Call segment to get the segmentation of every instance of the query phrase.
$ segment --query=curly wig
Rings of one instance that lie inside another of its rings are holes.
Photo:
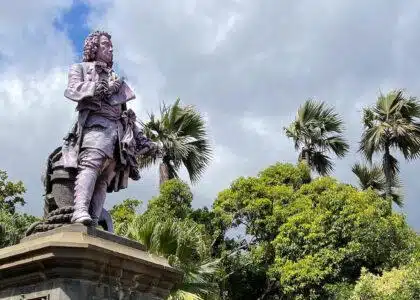
[[[107,38],[111,40],[111,35],[108,33],[104,31],[95,31],[87,36],[84,43],[83,54],[83,62],[90,62],[95,60],[97,52],[99,48],[99,41],[101,36],[103,35],[107,37]],[[112,67],[112,62],[111,62],[109,67]]]

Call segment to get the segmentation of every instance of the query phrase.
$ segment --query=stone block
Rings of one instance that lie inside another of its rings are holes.
[[[164,299],[173,287],[182,280],[182,273],[171,267],[166,260],[146,252],[144,246],[138,243],[101,230],[86,227],[79,224],[72,224],[46,232],[37,234],[24,238],[19,244],[6,248],[0,249],[0,299],[50,300],[117,299]]]

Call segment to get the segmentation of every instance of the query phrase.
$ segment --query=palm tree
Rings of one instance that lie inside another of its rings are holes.
[[[299,156],[299,161],[305,160],[312,170],[316,170],[321,175],[328,175],[333,169],[333,164],[330,157],[327,154],[331,152],[341,159],[348,151],[349,147],[342,134],[344,130],[344,125],[342,120],[337,113],[335,113],[333,108],[326,106],[324,102],[316,102],[312,100],[307,100],[303,105],[299,107],[296,118],[288,127],[284,129],[287,137],[292,138],[294,142],[296,150],[300,151]]]
[[[147,123],[143,123],[144,131],[147,137],[161,144],[163,149],[163,155],[160,161],[159,169],[160,177],[160,184],[169,179],[178,178],[178,172],[182,164],[186,168],[190,179],[193,183],[197,182],[208,165],[212,157],[212,149],[206,131],[204,118],[191,106],[181,107],[179,97],[172,106],[163,105],[160,110],[161,115],[159,120],[151,113],[150,119]],[[158,157],[140,158],[140,166],[145,167],[150,166],[157,161]]]
[[[138,216],[130,223],[128,228],[127,237],[135,240],[145,245],[149,252],[165,257],[172,266],[184,272],[183,281],[173,289],[168,299],[171,300],[186,300],[191,299],[195,300],[212,299],[217,299],[219,294],[218,285],[212,279],[218,267],[219,259],[215,260],[210,260],[209,245],[209,241],[202,229],[197,223],[189,220],[170,219],[162,221],[161,216],[144,214]]]
[[[365,164],[357,163],[352,166],[352,171],[358,179],[360,188],[363,190],[366,190],[370,188],[378,193],[381,197],[386,198],[386,179],[382,168],[379,164],[374,164],[370,167]],[[392,183],[392,190],[391,195],[392,199],[397,205],[401,207],[403,205],[402,200],[402,196],[399,190],[401,186],[399,182],[397,177],[394,177]]]
[[[381,93],[378,98],[376,103],[373,107],[364,109],[363,116],[364,131],[360,143],[359,151],[363,153],[369,162],[372,162],[372,158],[375,153],[382,153],[382,168],[385,178],[386,187],[385,192],[386,197],[392,197],[392,189],[396,176],[399,172],[399,165],[398,161],[391,153],[391,149],[400,150],[406,160],[414,159],[419,155],[420,145],[420,124],[417,119],[420,118],[420,105],[416,98],[405,96],[402,90],[392,91],[385,95]]]

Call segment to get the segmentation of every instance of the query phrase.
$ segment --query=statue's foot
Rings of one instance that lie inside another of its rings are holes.
[[[85,213],[79,215],[78,216],[76,212],[74,212],[73,217],[71,221],[73,223],[80,223],[86,226],[90,226],[92,223],[92,219],[89,214]]]
[[[80,223],[86,226],[90,226],[92,223],[92,219],[89,217],[81,217],[76,219],[71,223]]]

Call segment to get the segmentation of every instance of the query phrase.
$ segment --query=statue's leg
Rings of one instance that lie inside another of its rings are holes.
[[[84,148],[79,156],[78,173],[75,183],[75,185],[74,214],[73,212],[72,222],[81,223],[88,225],[93,222],[89,213],[89,207],[97,179],[107,159],[106,155],[98,149]]]
[[[109,159],[106,163],[103,170],[101,174],[98,178],[96,182],[91,202],[89,211],[93,221],[93,225],[97,225],[102,212],[103,206],[105,202],[107,192],[107,188],[113,176],[115,176],[115,171],[116,163],[114,159]]]

